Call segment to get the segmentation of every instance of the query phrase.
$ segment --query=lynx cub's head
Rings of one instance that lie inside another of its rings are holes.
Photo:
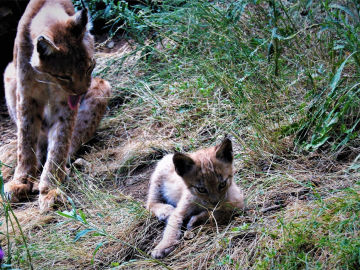
[[[30,64],[38,73],[46,75],[46,79],[55,84],[72,96],[76,97],[86,92],[90,86],[92,69],[96,66],[93,58],[94,48],[94,40],[88,29],[88,18],[87,9],[83,9],[72,16],[68,16],[65,12],[59,10],[55,19],[45,12],[37,17],[32,24],[34,29],[42,29],[35,33],[32,33],[33,45],[33,51]]]
[[[214,147],[200,150],[194,153],[188,154],[175,153],[173,157],[173,161],[177,174],[182,177],[182,178],[192,194],[201,200],[205,207],[216,207],[226,196],[228,189],[233,182],[233,153],[231,139],[225,138],[222,143]]]

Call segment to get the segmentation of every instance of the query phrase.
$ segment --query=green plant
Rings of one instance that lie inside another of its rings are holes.
[[[1,269],[12,269],[12,245],[10,231],[10,225],[15,234],[15,225],[19,229],[20,235],[24,246],[23,247],[26,253],[27,265],[29,269],[33,269],[30,251],[28,246],[27,241],[23,232],[20,224],[12,208],[10,203],[7,199],[4,192],[4,183],[1,168],[1,166],[7,166],[0,161],[0,186],[1,204],[3,209],[5,220],[6,228],[6,232],[0,232],[0,234],[5,235],[7,242],[7,258],[5,264],[1,265]],[[1,223],[0,225],[2,225],[2,221]]]
[[[360,100],[358,79],[360,70],[359,59],[360,38],[359,33],[360,28],[359,13],[359,6],[357,1],[350,1],[343,5],[339,5],[334,1],[321,1],[322,6],[326,12],[326,18],[321,23],[321,29],[318,34],[324,42],[328,42],[329,54],[331,62],[329,76],[325,85],[320,89],[314,89],[313,93],[309,94],[310,105],[307,110],[306,117],[302,119],[297,135],[298,141],[304,145],[306,150],[315,150],[322,146],[327,144],[331,145],[331,150],[339,152],[350,144],[357,138],[359,129]],[[313,80],[312,75],[308,76]]]
[[[106,32],[112,37],[119,31],[125,32],[127,36],[135,38],[139,41],[145,38],[149,33],[151,26],[143,23],[143,22],[150,13],[155,11],[160,7],[153,1],[141,1],[134,5],[129,5],[129,1],[121,0],[91,0],[89,1],[84,1],[90,13],[94,30],[95,32],[100,34]],[[73,0],[74,4],[77,9],[82,8],[82,0]]]
[[[270,248],[266,248],[263,252],[264,256],[257,262],[257,269],[295,269],[302,268],[321,269],[329,267],[335,269],[358,269],[360,265],[360,253],[359,255],[360,241],[358,235],[360,228],[359,223],[360,203],[359,183],[353,188],[347,189],[342,193],[325,200],[318,200],[308,210],[299,217],[294,217],[294,219],[285,221],[283,218],[279,218],[279,228],[277,240],[277,246]]]

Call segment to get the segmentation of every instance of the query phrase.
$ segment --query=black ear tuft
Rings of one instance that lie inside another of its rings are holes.
[[[186,174],[191,172],[194,168],[195,166],[195,162],[188,156],[184,154],[179,153],[175,153],[173,157],[173,161],[177,174],[182,177]]]
[[[72,25],[72,32],[77,35],[80,36],[86,31],[86,29],[88,21],[88,10],[87,8],[83,8],[75,14],[74,22]]]
[[[88,10],[87,8],[83,8],[80,12],[80,14],[78,18],[77,19],[77,23],[83,28],[85,28],[88,22]]]
[[[226,137],[222,142],[221,144],[217,146],[216,157],[218,159],[224,162],[231,163],[233,162],[233,154],[232,143],[230,139]]]

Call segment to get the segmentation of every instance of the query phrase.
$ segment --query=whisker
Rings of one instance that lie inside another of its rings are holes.
[[[55,83],[50,81],[38,79],[39,78],[35,78],[36,81],[42,83],[56,86],[61,89],[62,89],[62,87]],[[39,71],[36,67],[33,67],[33,69],[37,74],[45,76],[48,76],[48,74],[44,72]]]

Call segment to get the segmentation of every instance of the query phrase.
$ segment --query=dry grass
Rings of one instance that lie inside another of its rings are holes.
[[[166,152],[178,147],[187,149],[188,145],[177,146],[180,140],[163,130],[171,130],[175,128],[170,121],[157,128],[146,117],[146,107],[135,109],[125,103],[121,114],[114,116],[109,115],[103,122],[94,141],[89,145],[81,156],[86,162],[82,166],[74,165],[67,181],[62,188],[74,201],[77,208],[82,210],[93,227],[106,231],[106,235],[98,236],[89,233],[75,242],[74,239],[78,232],[88,227],[80,222],[73,222],[55,214],[41,215],[37,209],[37,201],[23,204],[15,208],[15,212],[26,236],[33,256],[33,263],[36,269],[93,269],[113,267],[117,269],[160,269],[164,267],[135,250],[140,250],[148,254],[160,238],[164,226],[146,212],[143,207],[148,181],[154,162]],[[279,225],[278,218],[284,216],[288,220],[299,217],[311,207],[312,201],[320,194],[325,197],[352,184],[356,178],[349,178],[342,165],[315,153],[312,157],[296,156],[291,159],[265,159],[250,166],[249,162],[236,160],[237,173],[236,178],[247,196],[248,210],[244,215],[237,216],[230,224],[223,226],[205,225],[185,234],[184,239],[172,254],[162,262],[171,269],[254,268],[263,249],[279,245],[278,241],[271,232],[276,231]],[[246,161],[247,156],[242,147],[235,143],[236,153],[240,153]],[[179,98],[172,96],[172,104],[179,102]],[[94,257],[93,254],[100,242],[102,245]]]

